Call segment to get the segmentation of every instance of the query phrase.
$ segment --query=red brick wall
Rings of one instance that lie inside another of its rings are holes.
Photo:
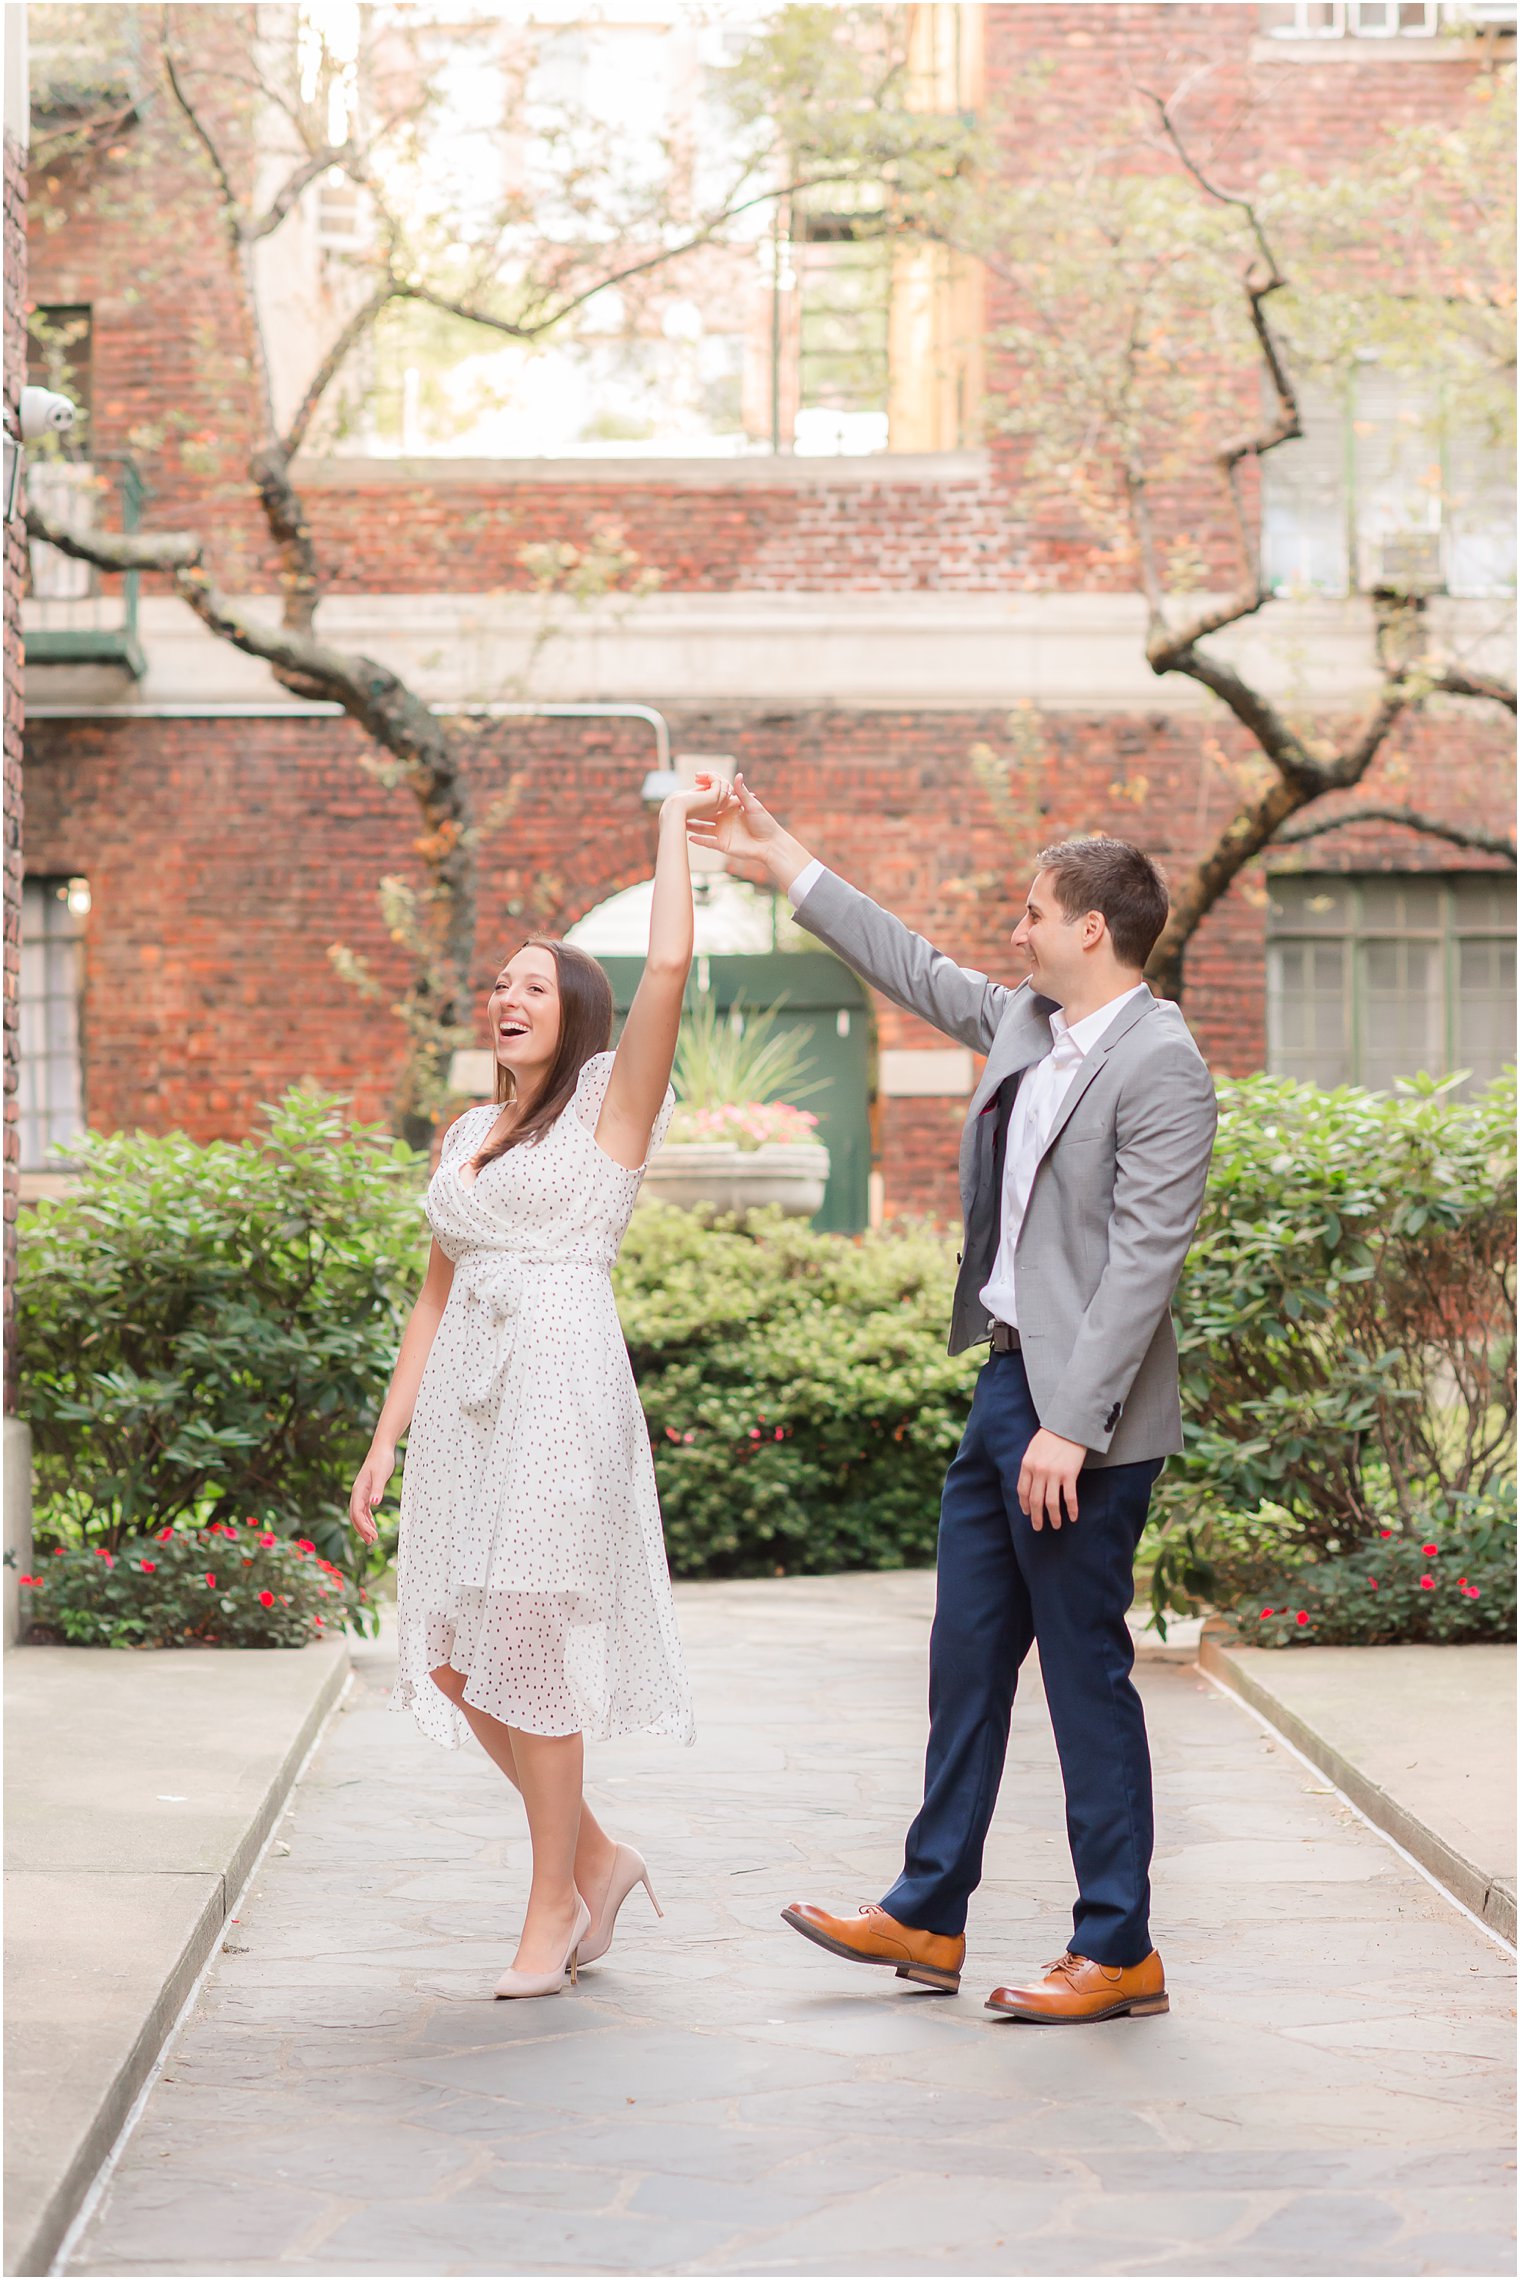
[[[259,1103],[300,1078],[352,1093],[362,1114],[383,1115],[403,1040],[391,1014],[356,998],[331,969],[326,947],[340,940],[370,958],[391,992],[403,976],[376,909],[374,881],[408,865],[415,824],[407,794],[381,788],[357,765],[364,739],[345,720],[34,723],[30,738],[27,859],[33,870],[89,876],[86,1078],[91,1123],[185,1129],[202,1138],[245,1131]],[[1140,839],[1179,867],[1223,812],[1213,736],[1193,724],[1049,716],[1023,739],[1014,788],[1026,819],[1016,846],[1004,839],[966,754],[978,739],[998,746],[1005,715],[673,714],[678,747],[733,753],[779,814],[822,856],[966,963],[1015,979],[1006,943],[1037,847],[1075,830],[1103,828]],[[526,782],[510,825],[484,848],[477,979],[483,993],[502,951],[527,922],[558,930],[651,869],[653,830],[639,794],[651,751],[638,723],[543,721],[485,726],[469,761],[480,809],[520,765]],[[1185,1009],[1218,1072],[1247,1073],[1263,1060],[1264,898],[1253,876],[1207,920],[1191,955]],[[1509,815],[1503,729],[1474,719],[1457,747],[1435,722],[1412,723],[1389,752],[1387,774],[1408,760],[1447,811],[1500,825]],[[913,1099],[882,1102],[878,1134],[888,1209],[953,1214],[957,1102]],[[1465,865],[1453,849],[1365,829],[1317,842],[1316,864]],[[926,1027],[878,1000],[879,1042],[913,1047],[938,1041]],[[1130,791],[1143,773],[1152,790],[1139,811]],[[1124,773],[1115,740],[1132,745]]]
[[[29,747],[29,865],[91,878],[87,1087],[92,1121],[236,1133],[262,1098],[301,1075],[354,1091],[365,1113],[380,1113],[401,1044],[393,1017],[353,999],[327,962],[327,944],[344,940],[400,980],[374,901],[375,880],[406,865],[415,827],[405,792],[385,793],[357,765],[363,739],[345,722],[210,721],[37,725]],[[308,506],[334,593],[482,592],[525,584],[520,549],[615,519],[668,591],[1092,590],[1129,582],[1065,498],[1032,485],[1022,445],[999,438],[982,473],[831,475],[816,463],[801,483],[693,479],[313,483]],[[686,749],[732,752],[784,816],[831,861],[966,961],[1003,973],[1011,912],[1037,845],[1076,829],[1110,828],[1180,866],[1217,830],[1233,803],[1226,766],[1246,748],[1215,721],[1029,714],[1012,740],[1007,715],[786,712],[783,688],[773,708],[670,715]],[[253,440],[246,313],[204,169],[160,103],[80,174],[42,183],[39,202],[72,218],[32,234],[32,292],[39,302],[90,302],[95,312],[96,441],[140,452],[155,525],[206,532],[217,576],[232,590],[272,584],[267,543],[239,469]],[[1259,13],[1250,5],[1083,3],[988,10],[988,98],[1007,105],[1010,154],[1069,169],[1074,141],[1131,110],[1137,83],[1167,90],[1204,60],[1185,120],[1206,144],[1224,126],[1231,184],[1285,159],[1332,166],[1395,122],[1452,115],[1482,58],[1439,64],[1358,44],[1312,65],[1253,52]],[[480,932],[481,980],[518,924],[506,904],[533,897],[532,922],[561,926],[648,869],[653,843],[638,795],[650,748],[637,727],[546,722],[484,731],[471,770],[483,806],[512,752],[526,755],[532,783],[509,828],[488,847]],[[1503,721],[1474,708],[1405,724],[1377,774],[1394,799],[1506,825],[1511,813],[1509,741]],[[1216,1068],[1243,1072],[1263,1058],[1263,887],[1253,873],[1207,922],[1190,957],[1186,1010]],[[956,1103],[886,1101],[878,1123],[889,1206],[950,1210]],[[1432,843],[1385,832],[1317,843],[1312,860],[1412,867],[1470,860]],[[1005,757],[1020,823],[1016,848],[1001,836],[969,755],[979,742]],[[929,1043],[928,1033],[882,1007],[882,1043]],[[176,415],[155,444],[141,434],[169,405]],[[173,12],[187,49],[200,11]],[[234,13],[210,10],[211,37]],[[1199,495],[1196,527],[1216,521]]]
[[[19,601],[25,572],[25,544],[20,517],[5,524],[4,647],[4,947],[3,970],[4,1096],[3,1157],[5,1403],[12,1406],[13,1299],[19,1154],[18,1106],[19,990],[22,861],[23,660]],[[26,154],[9,132],[4,137],[3,237],[5,398],[7,411],[14,415],[25,375],[26,219]]]

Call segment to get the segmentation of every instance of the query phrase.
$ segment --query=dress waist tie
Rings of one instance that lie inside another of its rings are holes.
[[[455,1264],[455,1281],[485,1309],[490,1319],[487,1358],[479,1369],[471,1372],[461,1392],[460,1407],[464,1413],[487,1420],[496,1414],[512,1349],[515,1324],[521,1309],[528,1274],[545,1268],[578,1267],[610,1272],[607,1260],[561,1254],[543,1256],[484,1247],[465,1253]]]

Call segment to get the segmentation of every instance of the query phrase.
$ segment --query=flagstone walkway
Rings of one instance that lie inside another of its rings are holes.
[[[889,1883],[921,1770],[930,1579],[912,1575],[686,1587],[679,1596],[702,1727],[695,1751],[636,1742],[593,1753],[597,1806],[647,1853],[668,1915],[657,1923],[634,1895],[610,1955],[561,1998],[495,2005],[489,1991],[512,1946],[528,1856],[520,1811],[478,1751],[446,1755],[385,1709],[386,1654],[369,1649],[264,1865],[66,2269],[89,2274],[1487,2274],[1514,2271],[1513,1985],[1508,1958],[1245,1713],[1188,1667],[1148,1665],[1142,1676],[1158,1776],[1157,1934],[1173,1990],[1170,2016],[1060,2033],[996,2021],[981,2007],[990,1986],[1059,1952],[1069,1927],[1069,1871],[1053,1753],[1033,1671],[1023,1694],[961,1998],[942,1999],[830,1959],[787,1932],[777,1911],[796,1896],[850,1905]]]

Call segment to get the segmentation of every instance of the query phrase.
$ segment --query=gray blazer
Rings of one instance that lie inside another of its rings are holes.
[[[1177,1353],[1169,1306],[1201,1210],[1218,1113],[1212,1079],[1177,1005],[1145,994],[1124,1005],[1076,1074],[1056,1115],[1038,1164],[1015,1255],[1021,1345],[1041,1425],[1088,1448],[1090,1466],[1161,1458],[1182,1449]],[[978,1295],[990,1275],[1000,1238],[1002,1173],[1009,1114],[1022,1072],[1052,1050],[1051,1003],[1025,983],[1013,989],[960,966],[844,880],[825,870],[796,907],[797,920],[890,999],[988,1058],[961,1135],[959,1174],[965,1233],[948,1342],[952,1354],[991,1334],[991,1320]]]

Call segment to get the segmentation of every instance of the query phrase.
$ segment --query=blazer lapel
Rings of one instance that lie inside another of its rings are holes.
[[[1007,1077],[1041,1059],[1052,1047],[1048,1017],[1055,1003],[1035,994],[1026,982],[1016,990],[991,1046],[983,1072],[969,1105],[968,1114],[973,1120],[994,1102]]]
[[[1085,1056],[1081,1067],[1072,1081],[1053,1120],[1040,1152],[1041,1162],[1062,1132],[1086,1090],[1094,1080],[1112,1050],[1135,1025],[1153,1011],[1157,1001],[1147,988],[1144,994],[1131,999],[1107,1030]]]

